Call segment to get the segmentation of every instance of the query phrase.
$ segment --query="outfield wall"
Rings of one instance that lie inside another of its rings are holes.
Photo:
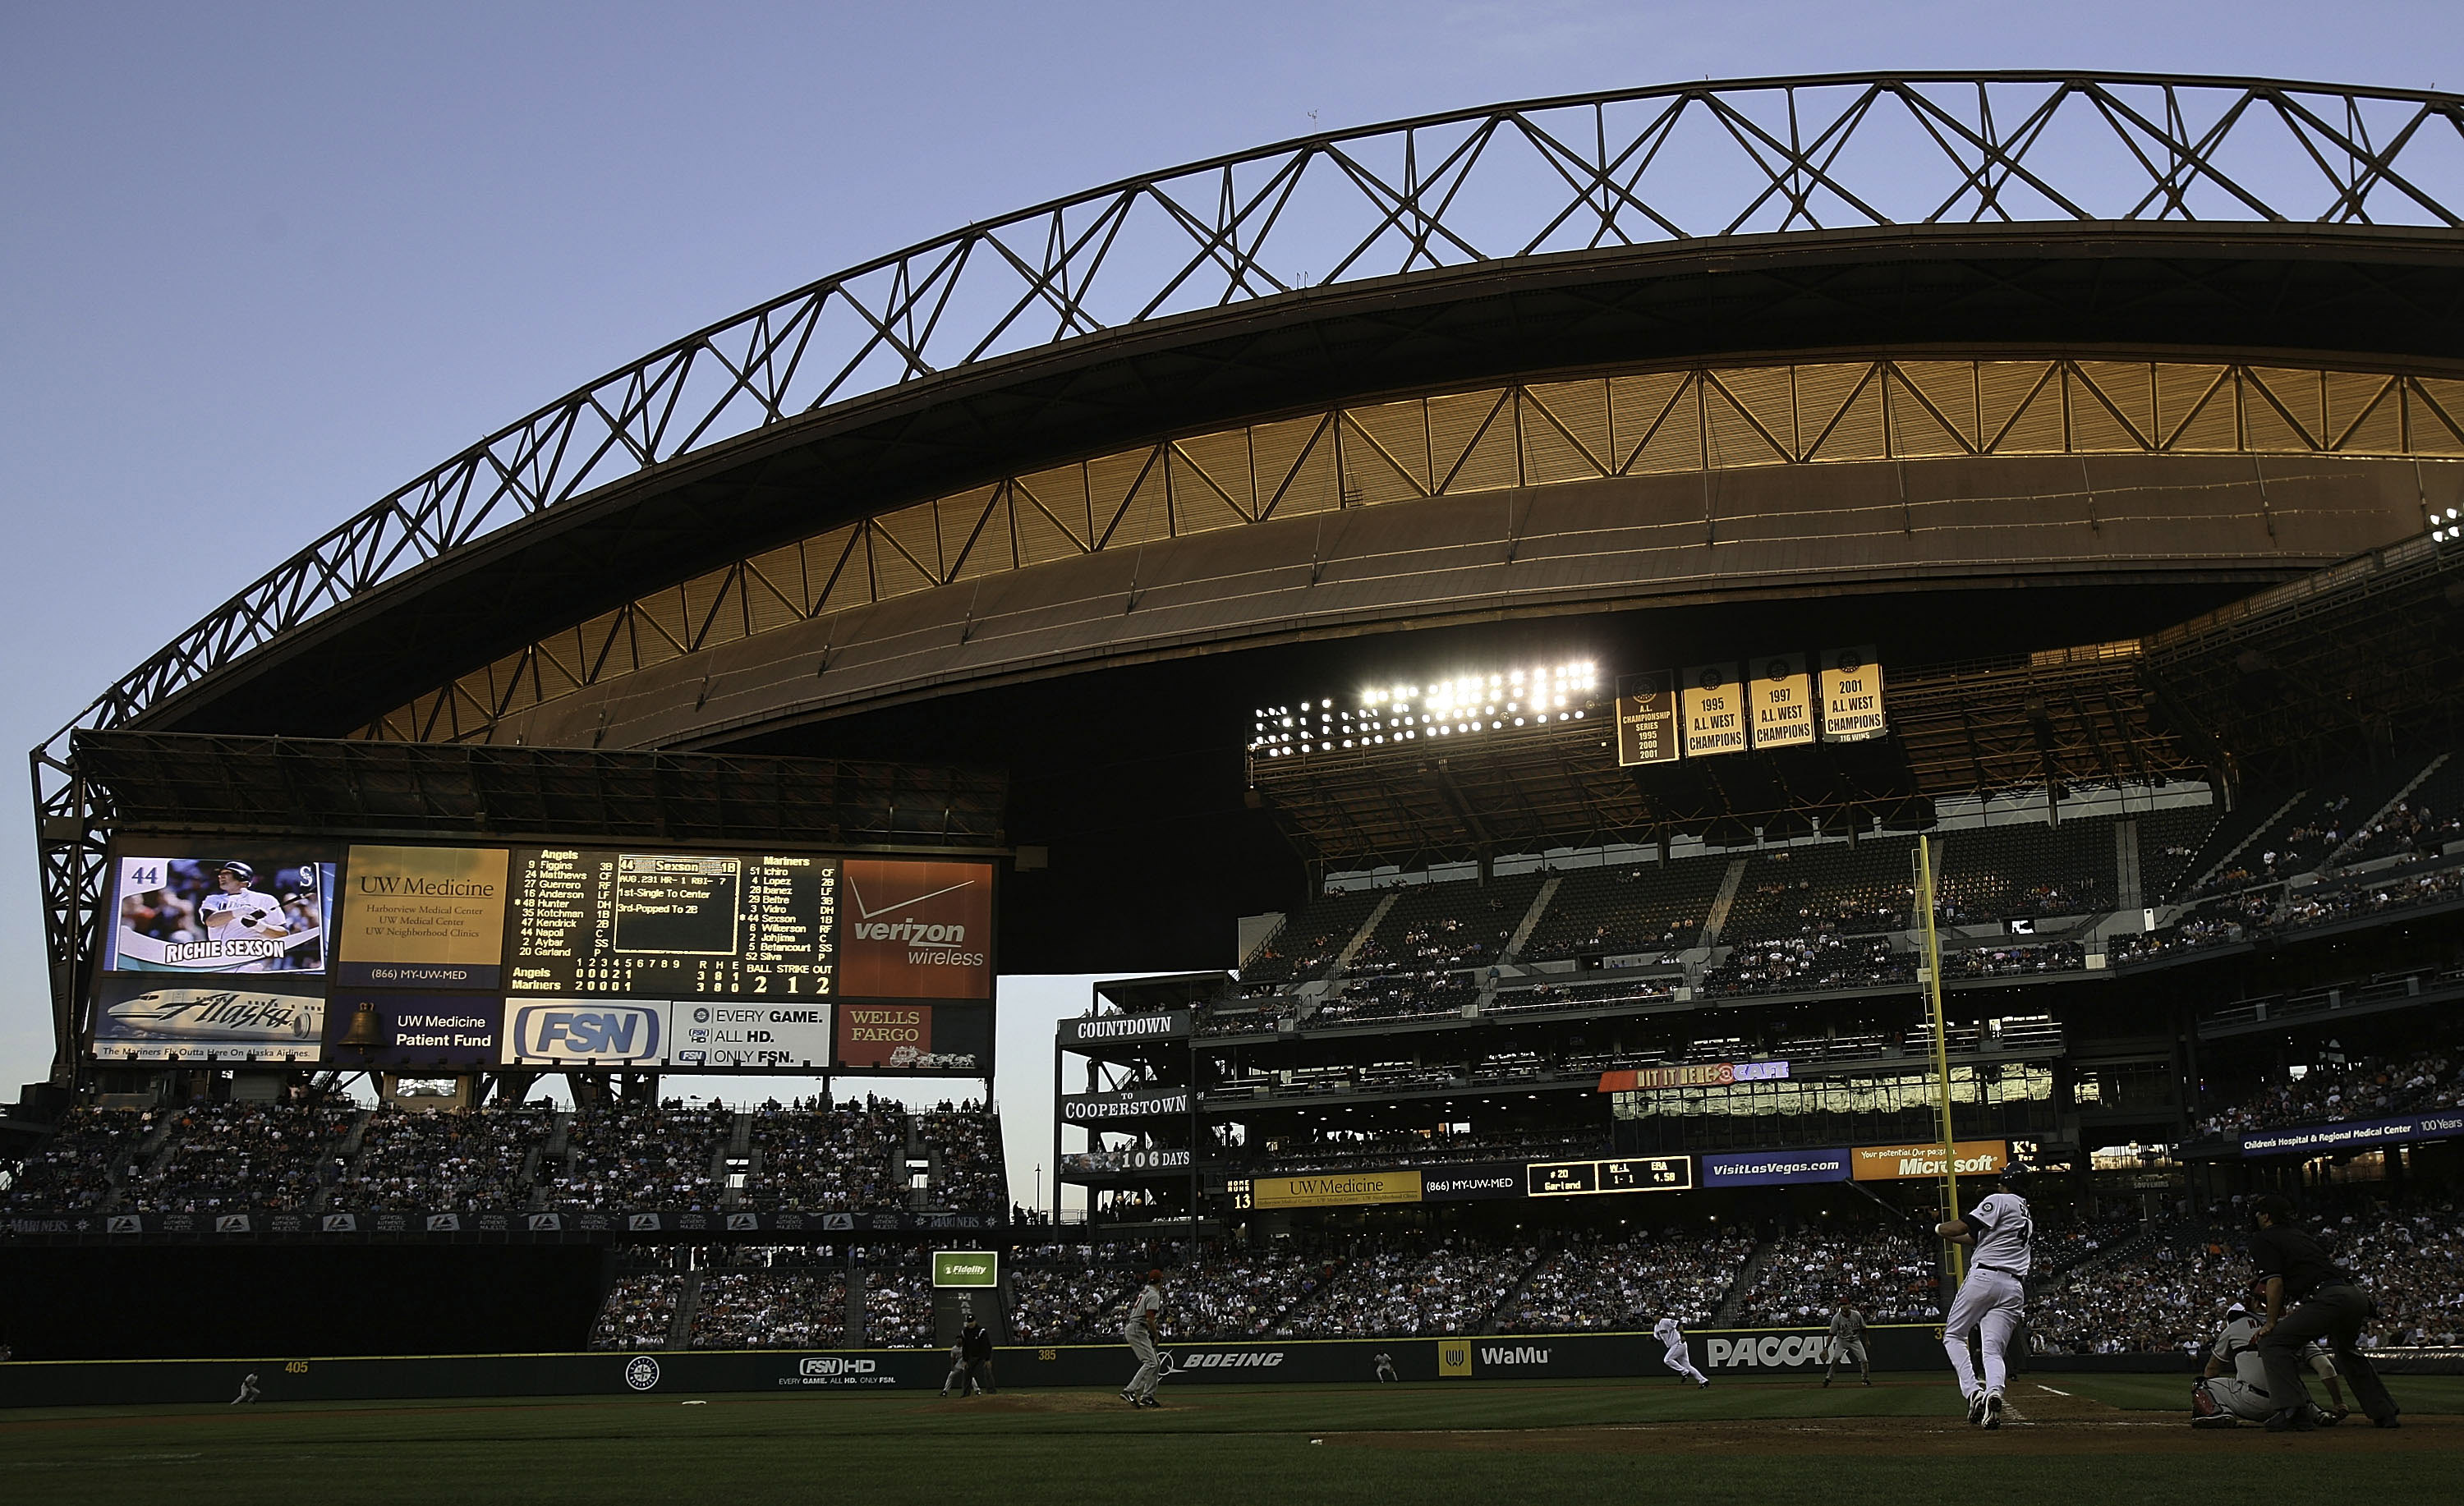
[[[229,1402],[252,1373],[265,1400],[368,1400],[433,1397],[815,1392],[938,1390],[950,1367],[946,1350],[834,1349],[526,1354],[321,1359],[145,1360],[0,1363],[0,1407]],[[1375,1383],[1377,1356],[1387,1354],[1403,1381],[1675,1379],[1649,1334],[1623,1333],[1167,1344],[1175,1368],[1168,1385]],[[1825,1335],[1811,1329],[1708,1330],[1688,1337],[1693,1362],[1711,1377],[1819,1371]],[[1137,1367],[1125,1343],[1002,1346],[997,1353],[996,1377],[1006,1387],[1118,1387]],[[1908,1324],[1869,1330],[1869,1352],[1877,1370],[1925,1370],[1943,1365],[1937,1328]]]

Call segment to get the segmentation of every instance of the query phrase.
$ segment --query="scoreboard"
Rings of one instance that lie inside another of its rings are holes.
[[[512,876],[509,993],[578,996],[759,999],[825,998],[834,994],[840,860],[821,857],[707,855],[532,848],[515,850]]]
[[[605,845],[401,845],[297,839],[275,845],[199,850],[187,839],[126,838],[114,859],[112,923],[97,976],[92,1048],[99,1060],[318,1063],[359,1068],[464,1071],[496,1065],[990,1075],[996,864],[986,860]]]
[[[1629,1192],[1687,1190],[1693,1186],[1691,1158],[1683,1156],[1651,1158],[1594,1160],[1527,1164],[1527,1194],[1530,1196],[1570,1196]]]

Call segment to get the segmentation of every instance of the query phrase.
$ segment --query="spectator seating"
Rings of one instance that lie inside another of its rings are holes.
[[[2362,1057],[2343,1065],[2313,1064],[2300,1077],[2241,1084],[2199,1115],[2198,1127],[2204,1136],[2235,1135],[2300,1124],[2339,1122],[2464,1105],[2464,1048],[2432,1045],[2391,1058]]]
[[[938,1109],[915,1115],[915,1124],[934,1168],[928,1181],[928,1205],[937,1210],[999,1215],[1010,1202],[998,1118],[989,1111],[972,1102],[954,1107],[945,1102]]]
[[[783,1107],[773,1101],[753,1111],[750,1146],[752,1164],[739,1199],[741,1206],[767,1211],[858,1211],[897,1206],[905,1202],[907,1114],[895,1103],[867,1104],[852,1101],[841,1105],[810,1104]]]
[[[310,1107],[247,1103],[197,1103],[184,1109],[164,1156],[130,1187],[124,1205],[143,1212],[306,1211],[320,1190],[344,1135],[360,1110],[344,1102]]]
[[[1545,880],[1535,873],[1494,880],[1487,884],[1462,882],[1437,883],[1404,887],[1347,971],[1355,974],[1370,971],[1410,973],[1485,966],[1498,960]]]
[[[2167,902],[2184,881],[2195,871],[2191,864],[2229,818],[2220,805],[2172,807],[2135,813],[2128,818],[2136,824],[2143,903],[2151,906]]]
[[[875,1264],[866,1272],[865,1309],[866,1342],[871,1346],[889,1348],[936,1348],[930,1273],[923,1266],[909,1264]]]
[[[158,1122],[154,1111],[78,1107],[65,1113],[52,1136],[16,1168],[13,1181],[0,1197],[0,1208],[10,1211],[83,1211],[103,1210],[119,1191],[112,1176],[131,1170],[129,1163]]]
[[[1803,1228],[1778,1241],[1741,1305],[1744,1322],[1780,1327],[1821,1323],[1842,1302],[1856,1304],[1870,1322],[1934,1320],[1941,1316],[1938,1249],[1902,1229],[1858,1226],[1842,1220],[1824,1220],[1820,1225]]]
[[[665,1348],[672,1329],[678,1301],[683,1294],[685,1277],[679,1275],[658,1273],[624,1275],[612,1285],[594,1322],[588,1345],[592,1350],[633,1350]]]
[[[1295,1335],[1306,1338],[1404,1337],[1479,1333],[1540,1256],[1537,1248],[1486,1245],[1458,1238],[1434,1246],[1405,1246],[1352,1259],[1312,1298],[1293,1310],[1287,1323]]]
[[[1383,890],[1352,890],[1315,897],[1265,944],[1243,971],[1243,984],[1309,982],[1323,976],[1385,895]]]
[[[1626,977],[1586,985],[1547,981],[1526,988],[1498,991],[1488,1007],[1492,1014],[1575,1008],[1600,1009],[1629,1004],[1661,1003],[1673,999],[1676,987],[1683,980],[1674,976]]]
[[[2436,855],[2447,843],[2464,840],[2464,760],[2451,754],[2390,810],[2351,836],[2334,861],[2344,866],[2408,854]]]
[[[1966,979],[2030,976],[2084,970],[2085,947],[2080,942],[2056,941],[2023,945],[1964,948],[1945,950],[1943,957],[1944,977],[1947,982]]]
[[[1432,971],[1374,975],[1349,982],[1340,994],[1323,1001],[1308,1018],[1313,1026],[1455,1013],[1477,998],[1478,985],[1464,974]]]
[[[1721,933],[1723,943],[1742,943],[1835,932],[1850,935],[1903,930],[1910,924],[1912,839],[1895,838],[1777,848],[1754,855],[1745,871]]]
[[[1698,857],[1663,863],[1645,863],[1567,871],[1517,961],[1533,962],[1595,955],[1673,952],[1697,946],[1708,913],[1725,879],[1728,861],[1718,857]]]
[[[1689,1327],[1708,1323],[1736,1281],[1757,1242],[1745,1228],[1731,1225],[1640,1232],[1614,1245],[1579,1240],[1551,1252],[1497,1315],[1495,1325],[1500,1332],[1642,1331],[1665,1315]]]
[[[547,1103],[524,1103],[462,1112],[421,1112],[382,1106],[370,1118],[363,1133],[361,1152],[344,1169],[334,1195],[338,1206],[363,1211],[469,1211],[520,1207],[529,1190],[523,1175],[526,1159],[547,1140],[558,1111]]]
[[[572,1124],[566,1168],[552,1179],[551,1198],[557,1206],[584,1209],[618,1207],[711,1211],[718,1207],[723,1187],[714,1168],[733,1130],[733,1114],[717,1104],[689,1107],[673,1100],[658,1104],[612,1103],[583,1108]]]
[[[1942,872],[1936,877],[1942,916],[1949,924],[1971,924],[2001,919],[2110,911],[2116,906],[2116,817],[2067,819],[2057,826],[2028,822],[1948,832],[1943,840]]]
[[[2250,799],[2246,805],[2265,811],[2262,830],[2219,871],[2195,885],[2184,897],[2191,898],[2277,883],[2321,869],[2353,836],[2360,834],[2396,792],[2422,772],[2428,758],[2399,760],[2378,771],[2350,769],[2323,777],[2295,797],[2288,806],[2280,797]]]
[[[846,1341],[847,1290],[843,1274],[829,1269],[767,1268],[710,1272],[704,1277],[692,1323],[690,1341],[692,1347],[727,1349],[840,1347]]]
[[[1913,984],[1917,975],[1917,954],[1895,952],[1888,936],[1849,937],[1828,931],[1815,935],[1772,939],[1735,948],[1720,964],[1705,971],[1702,988],[1707,997],[1725,997]]]

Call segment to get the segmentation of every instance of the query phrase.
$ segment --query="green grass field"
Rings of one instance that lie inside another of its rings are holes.
[[[2395,1378],[2410,1425],[2398,1433],[2347,1427],[2299,1437],[2181,1427],[2183,1377],[2044,1377],[2072,1397],[2044,1406],[2087,1414],[1982,1432],[1960,1426],[1949,1385],[1895,1377],[1872,1388],[1792,1380],[1726,1380],[1704,1391],[1655,1382],[1317,1387],[1166,1386],[1167,1408],[1137,1413],[1105,1393],[1036,1391],[957,1402],[918,1395],[652,1397],[32,1410],[0,1414],[0,1497],[30,1502],[245,1500],[258,1506],[337,1501],[713,1502],[972,1502],[1009,1506],[1137,1499],[1190,1506],[1228,1503],[1537,1500],[1617,1492],[1681,1491],[1688,1501],[1878,1503],[1973,1497],[1987,1484],[2014,1499],[2175,1506],[2193,1495],[2245,1489],[2262,1460],[2268,1488],[2367,1493],[2374,1504],[2455,1499],[2464,1465],[2464,1379]]]

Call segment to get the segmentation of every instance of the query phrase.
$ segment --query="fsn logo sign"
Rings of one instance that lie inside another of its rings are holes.
[[[1733,1341],[1716,1338],[1705,1340],[1706,1363],[1713,1367],[1777,1369],[1820,1364],[1827,1350],[1828,1335],[1771,1335]]]
[[[663,1034],[661,1013],[656,1007],[627,1005],[529,1005],[517,1011],[513,1031],[514,1054],[520,1059],[605,1063],[649,1060],[658,1058]]]
[[[933,1257],[933,1283],[935,1288],[993,1288],[998,1286],[998,1258],[996,1253],[979,1251],[936,1251]]]
[[[799,1376],[813,1378],[829,1378],[872,1374],[877,1372],[877,1362],[869,1359],[856,1359],[833,1357],[803,1359],[799,1364]]]

